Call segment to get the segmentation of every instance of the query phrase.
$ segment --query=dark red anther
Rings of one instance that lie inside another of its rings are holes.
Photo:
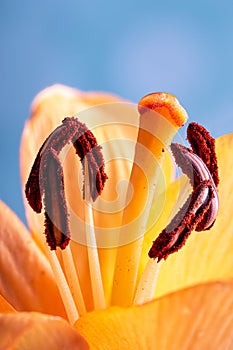
[[[37,213],[41,212],[42,206],[42,196],[45,210],[45,231],[47,242],[53,251],[58,245],[62,250],[66,247],[70,239],[70,234],[68,218],[68,214],[64,186],[64,177],[61,162],[59,158],[59,154],[65,145],[72,143],[81,161],[84,169],[84,159],[87,160],[90,189],[90,197],[94,202],[101,193],[107,180],[107,176],[104,170],[104,159],[101,150],[93,134],[84,123],[82,123],[76,118],[66,118],[62,121],[62,125],[58,126],[49,136],[42,145],[36,158],[29,176],[25,189],[26,196],[31,207]]]
[[[170,224],[163,230],[154,242],[149,252],[149,257],[160,260],[165,259],[172,253],[178,250],[182,247],[193,230],[201,231],[210,229],[214,224],[218,211],[219,206],[217,189],[216,187],[219,182],[217,162],[214,139],[210,136],[209,132],[196,123],[191,123],[188,128],[188,139],[192,147],[192,150],[175,143],[171,144],[171,149],[174,157],[177,164],[188,177],[193,188],[192,194],[180,210],[172,220]]]
[[[179,250],[185,243],[187,239],[191,233],[195,228],[199,222],[201,222],[206,212],[209,210],[213,196],[213,189],[211,184],[207,181],[204,181],[197,186],[195,190],[180,210],[175,216],[170,223],[160,234],[154,242],[149,252],[149,258],[158,258],[158,262],[162,259],[166,259],[170,254]]]
[[[212,177],[216,186],[218,186],[219,180],[217,158],[215,150],[215,140],[206,129],[202,126],[195,122],[191,122],[193,123],[189,123],[187,130],[187,138],[189,142],[194,153],[200,157],[209,170]]]

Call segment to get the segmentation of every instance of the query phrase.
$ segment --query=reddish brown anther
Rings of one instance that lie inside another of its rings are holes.
[[[177,164],[181,167],[182,171],[189,177],[190,181],[193,186],[193,191],[195,191],[197,186],[204,181],[209,181],[212,187],[213,195],[214,195],[211,201],[209,210],[206,213],[203,218],[198,224],[195,229],[197,231],[201,231],[210,229],[213,225],[217,215],[219,206],[217,189],[214,183],[214,181],[207,167],[203,162],[200,157],[199,157],[189,149],[181,145],[177,144],[172,144],[171,147],[174,156]]]
[[[60,126],[57,127],[44,142],[39,151],[32,168],[25,188],[26,197],[30,205],[35,212],[40,213],[42,208],[42,196],[45,210],[45,231],[47,242],[53,251],[58,245],[62,250],[66,247],[70,239],[70,234],[68,218],[68,214],[64,186],[64,177],[61,162],[59,158],[59,154],[65,145],[72,143],[84,167],[84,159],[87,159],[90,190],[90,197],[94,202],[101,193],[107,180],[107,176],[104,170],[104,160],[101,152],[101,148],[98,144],[92,132],[88,129],[86,125],[82,123],[76,118],[65,118]]]
[[[200,157],[209,170],[212,177],[216,186],[218,186],[219,182],[218,167],[217,162],[217,158],[215,150],[215,140],[206,129],[202,126],[195,122],[193,122],[188,125],[187,132],[187,138],[189,142],[194,153]]]
[[[188,128],[188,138],[193,149],[189,149],[179,144],[173,143],[171,149],[174,157],[177,164],[188,177],[193,188],[192,194],[180,210],[172,220],[170,224],[163,230],[153,244],[149,252],[149,257],[160,260],[165,259],[172,253],[178,250],[182,247],[193,230],[201,231],[210,229],[214,224],[217,214],[219,205],[218,200],[217,185],[219,181],[214,139],[210,135],[204,128],[196,123],[191,123]],[[213,157],[213,164],[210,163]]]
[[[197,225],[203,218],[205,214],[209,209],[211,204],[211,199],[214,197],[212,185],[208,181],[204,181],[199,185],[188,199],[184,205],[176,215],[168,226],[162,231],[158,237],[154,242],[149,252],[149,258],[158,258],[158,261],[165,259],[172,253],[179,250],[185,243],[192,230],[194,230]]]

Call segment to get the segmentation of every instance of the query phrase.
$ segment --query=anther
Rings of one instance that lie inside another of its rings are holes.
[[[208,211],[202,221],[197,226],[195,230],[197,231],[201,231],[209,229],[213,224],[216,218],[218,212],[219,206],[218,192],[211,174],[209,170],[201,158],[197,156],[194,152],[187,148],[179,144],[173,143],[171,147],[172,152],[178,166],[180,166],[184,174],[185,174],[189,177],[190,181],[193,186],[193,192],[198,185],[199,184],[205,182],[203,181],[208,181],[212,189],[213,194],[213,198],[211,200],[210,207]]]
[[[195,122],[191,122],[193,123],[189,123],[187,130],[187,138],[189,142],[194,153],[201,158],[206,166],[209,170],[212,177],[216,186],[218,186],[219,182],[217,159],[215,149],[215,140],[206,129],[202,126]]]
[[[186,202],[170,223],[160,234],[154,242],[148,254],[150,258],[158,258],[158,262],[162,259],[166,259],[170,254],[179,250],[185,243],[192,231],[203,218],[205,214],[208,210],[210,206],[210,202],[213,195],[212,188],[208,182],[204,182],[199,185]]]
[[[219,201],[216,187],[219,181],[217,162],[214,140],[205,128],[196,123],[192,123],[188,128],[188,139],[190,142],[193,150],[187,148],[179,144],[174,143],[170,145],[174,157],[177,164],[188,177],[193,188],[192,194],[180,210],[172,220],[170,224],[163,230],[153,244],[149,252],[149,257],[160,260],[165,259],[172,253],[180,249],[185,243],[188,237],[193,230],[200,231],[207,230],[211,228],[215,222],[219,206]],[[205,151],[201,150],[203,142]],[[211,157],[213,157],[213,165],[211,165]],[[194,152],[198,152],[198,155]]]
[[[65,145],[72,143],[84,167],[84,159],[86,158],[89,170],[90,195],[92,200],[95,201],[102,191],[107,178],[104,168],[104,161],[100,145],[99,147],[93,134],[84,123],[82,123],[76,118],[71,118],[66,118],[62,121],[62,125],[58,126],[49,136],[42,145],[32,167],[25,189],[27,199],[30,205],[35,212],[40,213],[42,208],[42,196],[45,210],[45,232],[48,245],[53,251],[58,245],[62,250],[66,247],[70,239],[70,234],[68,218],[68,211],[66,201],[64,185],[64,178],[63,171],[59,155]]]

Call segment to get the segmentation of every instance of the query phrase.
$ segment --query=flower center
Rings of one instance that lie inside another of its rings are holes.
[[[31,170],[25,189],[27,199],[34,212],[40,213],[44,205],[45,225],[45,235],[47,243],[50,249],[46,249],[67,313],[70,323],[74,323],[80,315],[91,309],[100,309],[112,305],[121,305],[125,306],[141,303],[150,300],[154,297],[159,266],[158,262],[181,248],[190,234],[194,230],[199,231],[209,229],[214,223],[218,209],[218,199],[217,188],[218,182],[217,163],[214,146],[214,140],[204,128],[195,123],[189,124],[187,133],[192,150],[178,144],[171,142],[179,127],[183,125],[187,117],[185,110],[181,107],[174,96],[162,93],[155,93],[144,97],[139,103],[139,111],[140,119],[137,142],[135,149],[134,160],[129,181],[134,190],[134,197],[129,190],[126,195],[127,206],[122,210],[122,223],[119,234],[119,242],[126,233],[125,226],[139,214],[140,218],[133,227],[139,230],[137,237],[127,244],[120,244],[115,250],[115,256],[113,274],[111,278],[111,295],[106,296],[102,278],[102,273],[104,268],[99,259],[100,251],[97,246],[92,204],[102,192],[107,179],[102,152],[93,133],[81,122],[76,118],[65,118],[61,125],[57,127],[45,141],[39,151]],[[165,153],[170,144],[173,156],[177,164],[188,177],[193,188],[192,193],[170,223],[157,237],[148,253],[149,257],[147,266],[140,277],[139,268],[143,242],[156,186],[157,174],[163,163]],[[72,144],[82,164],[83,180],[83,201],[86,236],[85,257],[84,262],[80,259],[73,244],[64,183],[63,165],[61,159],[61,152],[67,144]],[[87,264],[90,283],[85,286],[86,275],[78,273],[77,264]],[[85,296],[88,289],[92,297],[93,305],[88,307]],[[137,168],[141,162],[147,175],[146,179]],[[156,166],[152,172],[151,155],[156,159]],[[148,152],[149,156],[144,153],[145,148]],[[127,232],[133,236],[135,232]]]

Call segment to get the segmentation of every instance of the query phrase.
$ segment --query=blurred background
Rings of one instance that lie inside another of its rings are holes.
[[[214,1],[210,0],[182,1],[167,0],[163,1],[148,0],[140,1],[120,0],[116,1],[44,0],[37,1],[29,0],[14,1],[10,0],[0,0],[0,99],[1,115],[0,160],[1,164],[0,181],[0,196],[18,215],[25,222],[19,174],[19,157],[18,153],[21,133],[26,119],[29,115],[31,101],[40,90],[55,83],[62,83],[84,90],[100,90],[113,92],[136,103],[144,95],[153,91],[165,91],[175,94],[187,110],[190,118],[206,126],[215,137],[233,130],[233,12],[233,4],[231,0]]]

